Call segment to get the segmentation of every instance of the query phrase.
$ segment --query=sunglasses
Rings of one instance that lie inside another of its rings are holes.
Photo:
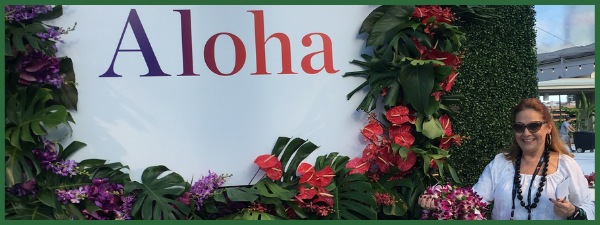
[[[526,127],[528,129],[531,134],[535,133],[540,130],[543,124],[547,122],[538,121],[534,121],[527,124],[518,123],[514,123],[512,126],[513,129],[515,133],[524,133]]]

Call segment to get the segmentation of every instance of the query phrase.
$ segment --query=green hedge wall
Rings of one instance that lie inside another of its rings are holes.
[[[462,21],[463,30],[468,35],[465,44],[465,56],[463,65],[459,71],[453,94],[463,94],[466,98],[458,107],[459,112],[454,115],[453,129],[458,133],[464,136],[461,147],[454,147],[450,161],[451,165],[456,169],[464,185],[473,185],[485,167],[497,153],[505,149],[510,145],[512,133],[510,122],[511,109],[522,99],[529,97],[538,97],[536,72],[537,66],[535,34],[535,12],[532,6],[491,6],[498,8],[492,12],[500,17],[483,21],[476,19],[466,19]]]

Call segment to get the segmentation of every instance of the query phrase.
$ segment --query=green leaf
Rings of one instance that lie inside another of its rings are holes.
[[[453,70],[452,66],[435,66],[434,68],[433,66],[435,77],[435,81],[439,83],[440,83],[446,80],[447,77],[451,74]]]
[[[60,209],[61,207],[61,205],[59,201],[58,203],[58,199],[53,190],[48,189],[44,189],[37,194],[37,198],[44,204],[55,209]]]
[[[292,199],[297,193],[297,191],[292,189],[292,190],[285,189],[283,188],[279,185],[268,179],[262,179],[254,185],[254,186],[259,192],[261,196],[276,198],[277,198],[284,201],[288,201]]]
[[[54,216],[54,211],[52,208],[42,204],[21,204],[10,207],[7,207],[6,211],[8,215],[4,217],[7,220],[51,220],[55,219]]]
[[[369,14],[364,20],[360,28],[359,33],[359,34],[366,33],[370,33],[372,30],[374,25],[384,14],[387,10],[388,10],[389,6],[380,6],[378,7]]]
[[[260,212],[249,210],[243,210],[239,213],[236,213],[219,219],[228,220],[279,220],[283,218],[281,218],[271,214]]]
[[[423,122],[423,129],[422,134],[429,138],[430,139],[435,139],[441,137],[444,135],[444,131],[438,119],[429,119],[429,120]]]
[[[241,201],[254,202],[259,197],[258,194],[259,192],[255,189],[239,187],[235,188],[226,188],[225,190],[227,194],[227,197],[232,201]]]
[[[284,169],[283,182],[288,182],[295,178],[296,170],[299,164],[314,151],[319,148],[311,142],[298,138],[294,138],[285,148],[281,157],[280,160]]]
[[[34,142],[31,133],[35,133],[37,135],[41,135],[46,133],[42,127],[53,128],[60,124],[66,123],[67,112],[65,107],[61,105],[55,105],[47,106],[46,102],[52,98],[49,89],[41,88],[28,87],[11,96],[7,102],[6,109],[12,115],[8,115],[10,123],[6,123],[6,136],[9,142],[15,147],[20,148],[20,142]]]
[[[6,145],[5,152],[6,156],[5,161],[5,186],[11,187],[16,184],[25,182],[34,178],[35,176],[41,169],[39,165],[30,151],[23,151],[13,146]]]
[[[440,103],[437,101],[436,101],[434,97],[430,97],[429,103],[425,109],[425,115],[431,115],[435,113],[439,110],[440,106]]]
[[[445,166],[447,166],[450,173],[453,179],[456,183],[460,184],[463,182],[461,182],[459,177],[454,168],[452,167],[448,164]]]
[[[280,157],[279,156],[285,147],[288,142],[289,142],[290,138],[286,137],[279,137],[276,142],[272,150],[272,154],[276,156],[276,157]]]
[[[367,46],[377,46],[383,44],[383,40],[386,38],[387,32],[394,28],[398,29],[397,26],[408,27],[415,22],[406,21],[412,14],[414,10],[414,7],[405,5],[400,6],[396,5],[397,6],[390,6],[386,9],[378,20],[374,23],[372,28],[369,33],[367,40]]]
[[[190,208],[182,203],[175,200],[173,196],[177,196],[183,193],[186,183],[180,175],[174,172],[159,178],[158,177],[169,170],[167,167],[160,165],[146,168],[143,172],[141,179],[142,183],[135,181],[126,183],[124,187],[125,193],[128,194],[136,190],[140,190],[137,194],[137,199],[132,207],[132,215],[140,213],[143,219],[149,219],[162,220],[167,219],[171,220],[176,219],[183,219],[190,212]]]
[[[329,192],[334,196],[334,212],[330,214],[325,218],[329,219],[377,219],[377,214],[374,208],[376,204],[372,187],[367,178],[361,174],[348,174],[349,169],[345,168],[348,158],[345,156],[341,157],[337,156],[332,162],[332,165],[338,165],[339,170],[335,174],[335,176],[332,182],[335,184],[335,188]],[[335,163],[339,160],[345,161],[343,164]]]
[[[420,66],[403,66],[400,77],[400,82],[402,86],[406,103],[410,103],[415,109],[417,112],[424,113],[425,109],[428,105],[433,88],[434,84],[433,68],[432,64],[428,64]]]
[[[384,97],[383,100],[384,105],[390,107],[396,106],[397,104],[399,92],[400,84],[396,81],[391,81],[393,82],[389,85],[387,93]]]
[[[71,59],[67,57],[60,58],[60,73],[64,75],[64,82],[61,88],[56,89],[52,93],[55,100],[60,104],[64,105],[66,109],[71,110],[77,110],[78,96],[78,91],[76,85],[75,74],[73,68],[73,63]]]
[[[65,160],[67,159],[73,154],[79,150],[87,146],[86,144],[78,141],[73,141],[68,147],[63,150],[59,152],[57,159],[60,160]]]

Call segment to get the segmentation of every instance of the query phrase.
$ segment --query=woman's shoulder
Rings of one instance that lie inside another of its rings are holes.
[[[559,154],[559,163],[561,163],[569,166],[572,165],[578,165],[574,158],[566,154]]]
[[[506,158],[506,154],[504,153],[500,153],[496,154],[490,163],[490,164],[494,166],[494,167],[503,166],[507,164],[512,163],[512,162],[507,159]]]

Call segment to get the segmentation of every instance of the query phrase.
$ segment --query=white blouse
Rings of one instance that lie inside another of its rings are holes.
[[[572,204],[581,208],[586,212],[588,220],[594,220],[595,208],[588,186],[587,181],[581,169],[574,159],[565,154],[560,154],[559,159],[558,168],[556,172],[547,175],[547,180],[536,208],[531,211],[532,220],[563,220],[567,218],[557,216],[554,212],[552,203],[549,198],[557,199],[555,195],[558,183],[567,179],[568,185],[568,199]],[[497,220],[509,220],[512,209],[512,192],[514,176],[514,167],[511,161],[506,160],[503,153],[500,153],[488,164],[479,178],[478,182],[473,186],[473,190],[486,201],[494,203],[492,214],[492,219]],[[527,210],[521,206],[520,201],[514,198],[515,210],[514,220],[527,220],[528,216]],[[523,200],[527,204],[527,197],[532,175],[525,174],[521,174],[521,180]],[[531,188],[531,203],[537,192],[541,176],[537,175],[533,183],[533,188]]]

